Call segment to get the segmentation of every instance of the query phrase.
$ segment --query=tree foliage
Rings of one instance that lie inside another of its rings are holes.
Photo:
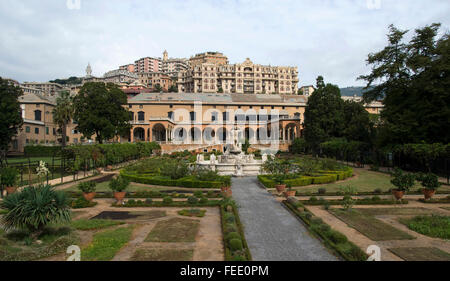
[[[19,100],[19,98],[23,93],[21,89],[13,85],[0,77],[0,146],[0,164],[2,164],[6,157],[6,153],[13,137],[18,134],[18,130],[23,126],[23,122]]]
[[[89,138],[95,134],[98,142],[101,143],[118,135],[126,135],[131,128],[130,122],[131,116],[127,108],[123,106],[127,104],[127,95],[115,85],[111,83],[106,84],[99,82],[91,82],[83,85],[78,94],[74,99],[74,120],[78,123],[77,128],[85,137]]]
[[[380,146],[408,143],[419,143],[423,141],[430,143],[450,143],[450,94],[448,90],[450,86],[449,72],[450,68],[450,56],[449,33],[437,38],[440,25],[435,23],[415,30],[414,36],[408,43],[404,43],[404,37],[407,32],[398,29],[392,25],[389,27],[388,44],[384,49],[369,55],[366,63],[372,67],[371,73],[358,78],[367,81],[368,90],[364,94],[364,100],[368,102],[378,99],[383,99],[384,108],[381,113]]]
[[[52,115],[53,113],[53,121],[57,124],[61,131],[62,137],[62,147],[66,146],[67,137],[67,126],[71,121],[73,117],[74,110],[71,97],[69,92],[65,91],[64,90],[56,100],[56,105],[53,110]]]

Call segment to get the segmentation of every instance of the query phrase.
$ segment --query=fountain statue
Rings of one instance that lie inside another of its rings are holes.
[[[219,175],[247,176],[260,174],[261,167],[266,160],[267,162],[268,155],[264,153],[262,156],[262,160],[255,159],[253,154],[247,155],[242,151],[242,147],[243,131],[236,126],[230,131],[231,144],[226,145],[226,152],[222,155],[218,156],[218,159],[213,153],[210,157],[210,161],[205,161],[203,155],[197,155],[197,165],[206,167],[214,171],[218,171]]]

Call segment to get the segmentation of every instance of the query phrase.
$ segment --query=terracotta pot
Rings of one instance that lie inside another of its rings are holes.
[[[101,173],[102,172],[102,168],[96,168],[97,172]]]
[[[113,169],[112,165],[108,165],[106,168],[108,169],[106,170],[112,170]]]
[[[437,190],[429,189],[424,188],[422,191],[424,195],[425,200],[431,199],[434,195],[436,191]]]
[[[96,194],[96,192],[91,192],[89,193],[83,193],[83,197],[88,201],[92,201]]]
[[[232,188],[228,186],[223,186],[222,188],[221,186],[221,191],[224,192],[226,192]]]
[[[5,188],[8,194],[11,194],[15,192],[17,188],[18,187],[10,186],[12,187],[7,187]]]
[[[282,184],[277,185],[275,186],[276,190],[280,193],[284,191],[285,191],[286,187],[286,185]]]
[[[289,190],[287,191],[286,192],[285,190],[284,195],[286,198],[290,197],[294,197],[296,195],[296,191],[294,190]]]
[[[118,204],[121,204],[126,195],[126,192],[114,192],[114,196],[117,201]]]
[[[397,200],[399,200],[403,198],[405,192],[403,191],[396,190],[392,190],[392,192],[394,196]]]

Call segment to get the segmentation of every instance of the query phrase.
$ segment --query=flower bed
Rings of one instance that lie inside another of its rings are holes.
[[[285,184],[292,187],[296,187],[305,186],[313,184],[323,184],[335,182],[335,181],[347,179],[353,175],[353,168],[347,168],[346,170],[338,171],[319,171],[319,174],[315,176],[301,176],[294,178],[290,179],[286,179],[282,182]],[[264,187],[269,188],[274,188],[276,184],[275,180],[274,180],[272,175],[259,175],[258,179]]]
[[[183,178],[175,180],[165,177],[158,175],[144,175],[129,173],[131,172],[121,171],[121,175],[125,178],[132,182],[152,185],[163,186],[183,187],[190,188],[213,188],[218,189],[223,186],[223,181],[201,181],[192,176],[183,177]]]
[[[354,204],[357,205],[387,205],[404,204],[408,204],[408,200],[404,200],[398,201],[394,200],[382,199],[378,197],[374,197],[372,198],[358,199],[354,200]],[[326,200],[322,198],[320,199],[314,198],[316,197],[312,197],[308,200],[302,200],[298,201],[305,205],[313,205],[311,206],[320,205],[342,205],[344,202],[344,200]]]

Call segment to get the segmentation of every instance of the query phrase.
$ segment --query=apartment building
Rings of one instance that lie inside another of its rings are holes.
[[[21,84],[23,85],[22,86],[26,88],[31,88],[39,90],[45,93],[45,94],[54,95],[58,93],[64,89],[65,88],[61,85],[56,83],[46,82],[25,82]]]
[[[220,61],[218,58],[212,59],[210,55],[204,55],[203,59],[194,57],[194,63],[191,62],[191,68],[178,74],[178,92],[207,93],[227,93],[250,94],[270,94],[293,95],[297,94],[298,90],[298,67],[268,66],[254,64],[248,57],[243,63],[233,64],[227,64],[223,58]],[[222,55],[215,55],[220,57]]]

